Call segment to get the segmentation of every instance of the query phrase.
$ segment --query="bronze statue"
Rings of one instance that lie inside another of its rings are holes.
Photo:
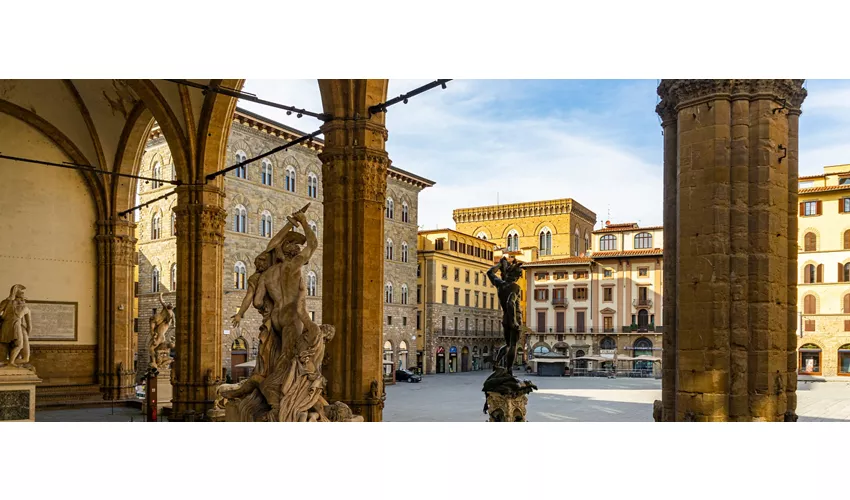
[[[503,367],[510,373],[515,362],[517,353],[517,344],[520,338],[522,319],[520,300],[521,289],[517,282],[522,276],[522,263],[513,258],[502,257],[498,264],[492,267],[487,271],[487,275],[492,284],[497,288],[499,301],[503,311],[503,319],[502,323],[506,345],[499,349],[494,365]],[[501,274],[501,279],[495,274],[498,269]]]

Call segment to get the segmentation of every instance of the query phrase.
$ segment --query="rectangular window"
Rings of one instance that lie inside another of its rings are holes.
[[[581,301],[587,300],[588,296],[588,289],[585,287],[573,288],[573,299]]]
[[[469,290],[465,290],[465,306],[468,307],[470,306],[470,294]]]
[[[392,325],[392,316],[387,316],[387,325]]]
[[[416,320],[416,328],[417,330],[421,330],[421,311],[417,311]]]
[[[447,290],[448,289],[444,288],[442,290],[442,298],[441,302],[444,304],[447,304]]]
[[[450,240],[450,250],[453,251],[457,251],[457,241],[453,240]]]
[[[479,285],[479,281],[480,277],[479,273],[476,272],[475,277],[475,285]]]
[[[421,304],[421,285],[417,285],[417,286],[416,298],[417,304]]]
[[[474,296],[475,300],[475,307],[478,308],[479,306],[479,292],[476,291]]]
[[[470,272],[471,271],[467,270],[465,272],[465,281],[466,283],[470,283]]]
[[[407,318],[406,316],[402,318],[402,326],[406,326],[407,324]]]
[[[454,332],[458,332],[458,325],[459,321],[458,317],[454,317]]]
[[[537,332],[545,333],[546,329],[546,311],[537,311]]]
[[[850,332],[850,320],[845,320],[844,323],[844,331],[846,332]]]
[[[820,201],[809,201],[801,203],[801,215],[806,216],[811,216],[820,215]]]
[[[474,322],[474,332],[477,336],[479,329],[479,319],[476,318]]]
[[[443,279],[447,279],[447,271],[448,267],[444,265],[442,267],[442,273],[441,275]]]
[[[454,271],[454,279],[455,281],[459,281],[460,279],[460,270],[457,268],[455,268]]]
[[[457,289],[454,289],[454,305],[460,305],[459,294],[459,289],[455,288]]]
[[[441,332],[444,333],[446,332],[446,316],[442,316],[441,319]]]
[[[535,279],[538,280],[547,280],[548,278],[548,273],[536,273],[535,275]]]
[[[613,288],[611,287],[607,287],[603,288],[603,301],[608,302],[614,301],[613,300]]]
[[[603,324],[604,332],[607,333],[613,333],[613,319],[611,316],[607,316],[603,318]]]
[[[556,311],[556,333],[565,333],[565,313],[562,311]]]
[[[469,318],[465,318],[465,333],[469,333],[470,331],[470,320]]]
[[[441,239],[437,239],[435,243],[435,249],[439,251],[445,250],[444,249],[444,239],[440,238]]]
[[[548,300],[548,289],[537,289],[534,291],[535,295],[535,300],[539,302],[545,301]]]
[[[638,271],[640,277],[644,277],[648,276],[648,268],[644,267],[640,267]]]
[[[575,271],[574,274],[574,278],[578,280],[579,279],[587,279],[588,277],[588,271]]]
[[[554,275],[554,279],[559,280],[565,279],[565,274],[567,273],[561,272],[555,272]]]
[[[137,333],[138,331],[138,322],[139,318],[134,318],[133,323],[133,332]]]
[[[315,321],[315,311],[311,311],[309,312],[311,320],[311,321]]]
[[[613,275],[613,270],[609,269],[604,269],[604,277],[607,278],[611,278]]]
[[[494,309],[494,294],[491,293],[490,296],[490,309]]]
[[[808,332],[814,332],[815,330],[816,325],[815,320],[805,320],[805,331]]]
[[[846,197],[848,198],[842,198],[840,201],[839,206],[841,210],[842,213],[850,213],[850,197]]]

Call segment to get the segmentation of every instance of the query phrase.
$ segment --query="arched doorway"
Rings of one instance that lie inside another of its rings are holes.
[[[480,356],[478,346],[473,346],[472,353],[472,370],[475,371],[480,370],[481,368]]]
[[[445,373],[446,369],[445,350],[442,346],[437,347],[436,354],[436,373],[440,374]]]
[[[799,373],[806,375],[821,375],[822,351],[820,347],[812,343],[808,343],[799,348]]]
[[[642,337],[636,340],[633,345],[634,349],[633,352],[634,357],[643,356],[652,356],[652,343],[649,339]],[[653,362],[649,360],[639,360],[634,362],[634,370],[644,373],[651,373],[653,368]]]
[[[482,348],[482,365],[483,369],[487,369],[491,368],[492,364],[492,360],[490,357],[490,351],[489,346],[485,345]]]
[[[249,377],[249,368],[237,366],[248,361],[248,344],[245,338],[240,336],[231,343],[231,376],[234,383],[238,382],[243,379]]]
[[[850,376],[850,344],[843,344],[838,350],[838,376]]]
[[[408,350],[407,343],[404,341],[399,342],[398,365],[398,369],[402,370],[406,370],[408,367]]]
[[[585,351],[581,350],[577,350],[575,353],[574,367],[575,369],[574,374],[584,374],[587,369],[587,360],[582,359],[585,355]]]
[[[451,346],[449,352],[449,373],[453,373],[457,372],[458,367],[457,356],[457,346]]]
[[[469,371],[470,367],[469,368],[470,360],[470,352],[468,347],[464,346],[461,350],[461,372],[465,372]]]
[[[385,378],[392,378],[394,362],[393,361],[393,349],[392,345],[390,341],[385,341],[383,348],[383,374]]]

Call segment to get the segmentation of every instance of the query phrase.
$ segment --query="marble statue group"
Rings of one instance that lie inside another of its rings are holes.
[[[218,387],[216,408],[210,411],[225,414],[228,421],[267,421],[290,422],[325,421],[360,421],[363,417],[355,416],[347,406],[339,402],[331,404],[324,398],[325,380],[321,372],[326,344],[334,338],[334,326],[314,324],[306,308],[306,288],[302,272],[318,246],[317,237],[308,224],[305,213],[310,203],[287,218],[287,223],[271,240],[264,251],[254,259],[255,273],[247,279],[247,291],[239,310],[231,319],[234,329],[238,328],[246,312],[253,306],[260,314],[263,320],[258,332],[260,342],[255,366],[249,378],[237,384],[225,384]]]
[[[26,287],[17,284],[12,286],[9,296],[0,302],[0,365],[7,364],[13,366],[28,365],[30,358],[30,351],[29,338],[32,327],[31,312],[26,304],[25,293]]]

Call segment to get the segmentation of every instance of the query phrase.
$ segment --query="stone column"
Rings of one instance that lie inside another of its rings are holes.
[[[325,233],[323,241],[323,322],[336,326],[336,336],[329,344],[325,363],[329,401],[343,401],[367,421],[381,421],[384,395],[382,378],[384,214],[387,170],[390,162],[384,146],[387,136],[386,128],[376,120],[354,114],[354,118],[339,117],[326,123],[322,128],[326,144],[322,153]]]
[[[133,330],[134,266],[136,262],[135,241],[135,224],[126,220],[116,219],[100,220],[97,224],[96,244],[98,264],[98,312],[97,321],[99,334],[98,340],[97,376],[104,399],[113,400],[129,399],[134,397],[135,373],[133,365],[136,338]]]
[[[177,232],[177,301],[175,313],[176,327],[176,359],[171,368],[173,372],[172,420],[200,419],[213,404],[217,385],[221,384],[221,350],[224,246],[223,248],[226,211],[222,208],[224,197],[220,179],[215,183],[177,187],[178,201],[175,209]]]
[[[796,244],[797,118],[806,92],[802,87],[803,80],[663,80],[658,88],[662,101],[657,109],[662,117],[665,137],[665,265],[663,421],[780,421],[795,418],[796,364],[795,360],[796,272]]]

